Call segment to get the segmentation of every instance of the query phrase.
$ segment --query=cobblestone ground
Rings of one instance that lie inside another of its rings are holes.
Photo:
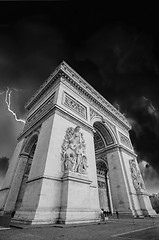
[[[115,240],[113,239],[122,240],[132,239],[149,240],[159,240],[159,219],[137,219],[135,220],[131,219],[124,220],[120,219],[118,220],[109,220],[103,223],[96,224],[80,225],[65,226],[59,225],[50,226],[34,227],[26,227],[22,229],[18,228],[12,227],[8,230],[0,230],[0,240],[109,240],[107,239]]]

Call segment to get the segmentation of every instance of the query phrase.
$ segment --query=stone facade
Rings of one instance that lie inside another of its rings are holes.
[[[55,70],[25,106],[28,111],[26,122],[23,131],[18,138],[18,143],[14,153],[3,185],[0,191],[0,215],[13,214],[12,222],[31,224],[46,223],[70,223],[93,222],[100,220],[100,208],[103,208],[113,214],[117,210],[123,215],[128,215],[136,217],[150,216],[156,214],[153,210],[139,170],[135,154],[129,136],[129,131],[131,127],[125,117],[105,99],[90,85],[67,64],[63,61]]]

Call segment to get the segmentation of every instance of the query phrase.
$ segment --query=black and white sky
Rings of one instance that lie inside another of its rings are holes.
[[[133,145],[138,156],[138,160],[148,191],[152,193],[159,192],[159,95],[158,87],[159,75],[159,29],[158,25],[159,19],[155,6],[151,7],[150,5],[142,7],[131,5],[115,5],[109,6],[106,4],[88,2],[56,1],[38,1],[32,2],[22,1],[0,2],[0,157],[5,156],[11,159],[16,143],[16,139],[23,127],[24,123],[16,120],[12,113],[8,109],[6,101],[9,103],[9,94],[6,99],[7,88],[10,93],[10,109],[16,113],[17,118],[25,120],[26,115],[25,104],[61,61],[64,60],[88,82],[100,93],[126,116],[132,125],[132,129],[130,134]]]

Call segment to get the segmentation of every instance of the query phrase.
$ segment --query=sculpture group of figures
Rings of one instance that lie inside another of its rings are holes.
[[[131,173],[132,178],[134,186],[136,190],[141,190],[141,189],[145,190],[145,186],[143,181],[141,175],[140,171],[138,170],[134,159],[133,159],[129,160],[129,161]]]
[[[62,146],[62,169],[64,172],[67,171],[77,172],[79,173],[86,174],[87,168],[88,167],[87,163],[86,150],[86,146],[85,142],[83,138],[83,134],[80,131],[80,127],[78,126],[75,128],[69,127],[66,132],[66,133]]]

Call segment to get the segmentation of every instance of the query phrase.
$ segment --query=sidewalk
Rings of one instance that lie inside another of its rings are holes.
[[[136,239],[146,240],[155,239],[159,239],[159,218],[154,222],[150,219],[111,219],[104,222],[96,223],[92,224],[68,225],[60,225],[56,224],[52,225],[47,225],[29,226],[22,228],[12,227],[8,230],[4,230],[0,231],[0,240],[111,240],[117,239],[119,240]]]

